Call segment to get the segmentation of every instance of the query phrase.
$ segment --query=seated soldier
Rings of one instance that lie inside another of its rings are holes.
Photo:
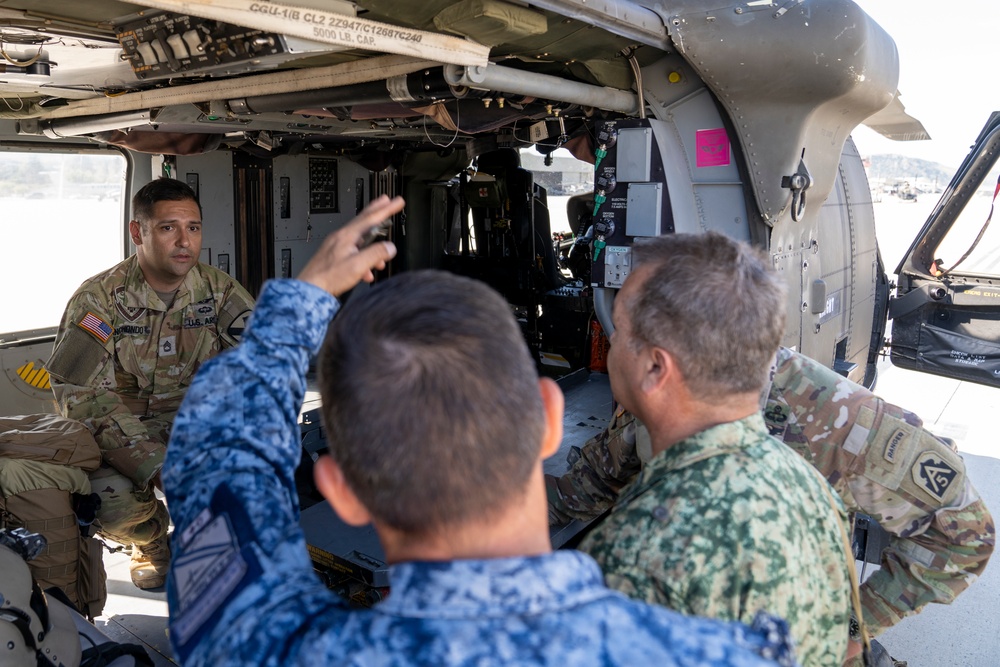
[[[648,427],[652,457],[615,510],[592,530],[579,547],[600,563],[609,585],[633,597],[688,613],[733,620],[747,619],[763,608],[788,619],[802,664],[838,666],[846,656],[850,610],[850,577],[844,508],[824,479],[804,460],[767,433],[759,408],[759,397],[784,330],[784,285],[757,250],[715,232],[702,235],[678,234],[650,239],[634,247],[634,268],[615,301],[608,366],[613,395]]]
[[[562,395],[554,381],[539,378],[505,300],[482,283],[440,272],[405,273],[354,297],[337,317],[338,297],[395,255],[392,243],[378,243],[358,251],[359,238],[379,220],[402,210],[402,200],[378,199],[352,223],[329,236],[298,278],[267,282],[241,345],[202,366],[176,419],[162,478],[177,528],[168,591],[171,642],[183,665],[417,664],[422,665],[739,665],[764,663],[751,649],[785,661],[785,630],[764,615],[772,636],[740,625],[690,618],[632,601],[604,587],[596,563],[577,552],[550,553],[541,461],[557,449],[562,431]],[[311,566],[299,521],[293,473],[300,458],[299,414],[309,361],[323,344],[319,379],[331,455],[316,462],[316,484],[342,519],[355,526],[373,522],[390,565],[391,595],[372,610],[354,610],[322,585]]]
[[[129,232],[137,253],[108,270],[85,281],[69,300],[48,366],[57,405],[62,416],[82,421],[89,427],[102,450],[103,463],[91,476],[92,488],[102,498],[98,517],[103,535],[132,547],[131,580],[143,590],[163,586],[169,560],[167,510],[154,494],[174,414],[199,365],[221,350],[236,345],[245,319],[253,306],[253,299],[236,280],[216,268],[199,262],[202,225],[201,207],[193,190],[184,182],[163,177],[144,186],[133,196]]]

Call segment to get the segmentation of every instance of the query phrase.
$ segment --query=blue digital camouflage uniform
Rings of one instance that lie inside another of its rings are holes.
[[[149,544],[165,534],[169,523],[166,510],[156,498],[149,483],[161,467],[173,417],[200,363],[236,343],[254,300],[231,276],[205,264],[197,264],[187,274],[169,308],[146,282],[136,255],[85,281],[70,299],[60,325],[52,357],[47,365],[60,414],[87,424],[102,450],[103,465],[91,475],[93,489],[103,500],[98,516],[104,534],[124,543]]]
[[[162,478],[175,525],[171,570],[167,585],[171,644],[183,665],[553,665],[770,665],[748,649],[789,662],[787,625],[762,618],[757,628],[684,617],[667,610],[637,603],[604,587],[595,562],[573,551],[533,557],[442,563],[403,563],[392,566],[390,598],[370,610],[353,610],[322,585],[312,568],[300,527],[293,474],[300,457],[298,415],[305,389],[305,373],[339,304],[320,289],[299,281],[285,280],[267,283],[241,345],[203,365],[175,421]]]
[[[850,582],[841,522],[847,521],[842,505],[823,479],[801,457],[767,434],[761,415],[756,414],[742,420],[714,426],[667,448],[653,457],[619,501],[614,511],[593,529],[579,548],[599,561],[609,586],[639,599],[690,614],[730,620],[750,620],[760,609],[787,619],[796,643],[796,652],[804,665],[839,666],[846,655],[850,609]]]

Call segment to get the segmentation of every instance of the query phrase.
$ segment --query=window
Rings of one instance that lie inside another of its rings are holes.
[[[551,156],[551,165],[545,165],[546,157],[532,147],[520,150],[522,167],[533,173],[534,182],[546,188],[551,230],[553,233],[580,232],[568,218],[567,203],[572,196],[593,192],[594,165],[577,159],[567,150],[562,148],[555,150]]]
[[[1000,170],[995,169],[984,180],[975,194],[961,212],[953,227],[948,231],[935,253],[934,257],[941,260],[945,269],[951,268],[971,247],[990,215]],[[956,268],[956,273],[993,274],[1000,273],[1000,211],[994,210],[990,224],[981,240],[966,260]],[[1000,209],[1000,195],[996,201]]]
[[[70,296],[83,280],[112,266],[124,258],[123,196],[127,163],[120,153],[73,153],[0,151],[0,221],[5,259],[0,264],[0,283],[3,287],[0,302],[0,332],[24,331],[57,326]]]

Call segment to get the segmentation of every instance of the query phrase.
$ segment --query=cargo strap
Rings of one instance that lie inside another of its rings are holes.
[[[999,177],[996,185],[989,214],[983,226],[972,244],[966,252],[949,268],[940,272],[936,277],[942,278],[953,272],[973,251],[982,239],[991,221],[994,210],[997,197],[1000,192],[1000,177]]]

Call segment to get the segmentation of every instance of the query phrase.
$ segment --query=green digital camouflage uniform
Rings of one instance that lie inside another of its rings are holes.
[[[925,430],[919,417],[885,401],[826,367],[788,349],[781,348],[764,412],[768,429],[811,462],[840,494],[849,511],[872,515],[891,535],[891,542],[882,555],[883,567],[860,587],[865,625],[873,637],[930,602],[949,603],[983,571],[995,545],[995,527],[988,509],[966,477],[964,463],[951,447]],[[571,469],[561,479],[548,478],[550,523],[564,523],[572,518],[592,520],[614,504],[619,492],[640,470],[632,417],[619,409],[610,428],[587,443]]]
[[[104,534],[122,543],[149,544],[165,534],[169,524],[166,509],[155,497],[151,482],[161,468],[173,418],[188,387],[201,363],[227,347],[235,345],[253,305],[253,298],[229,275],[201,263],[190,269],[169,308],[146,282],[135,255],[107,271],[85,281],[69,300],[48,367],[56,400],[62,415],[85,422],[94,434],[103,452],[103,465],[90,476],[93,488],[103,499],[99,516]]]
[[[786,618],[795,639],[797,656],[803,664],[839,667],[846,653],[850,612],[850,582],[841,528],[847,513],[819,475],[797,455],[768,434],[760,414],[738,421],[715,426],[657,453],[643,468],[637,481],[625,491],[614,510],[587,537],[579,548],[599,561],[609,586],[635,598],[694,615],[747,622],[760,610]]]

